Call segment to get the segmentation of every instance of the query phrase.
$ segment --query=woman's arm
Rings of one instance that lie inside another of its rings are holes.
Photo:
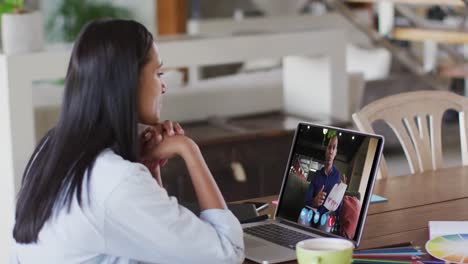
[[[201,210],[214,208],[225,209],[226,205],[221,193],[209,170],[197,144],[192,140],[184,136],[184,131],[179,123],[166,120],[164,123],[148,128],[143,132],[141,137],[143,154],[144,158],[142,163],[150,170],[161,187],[162,185],[159,166],[161,160],[165,163],[168,157],[175,155],[181,156],[184,160],[190,175],[199,203]],[[168,148],[166,144],[171,144],[177,148]],[[169,138],[177,136],[176,140]],[[158,152],[158,148],[163,151]]]
[[[226,209],[226,204],[218,187],[203,157],[197,144],[191,139],[182,135],[175,135],[177,136],[167,137],[159,144],[155,148],[153,152],[154,157],[160,159],[167,159],[177,155],[181,156],[185,162],[193,184],[201,210],[212,209]]]
[[[132,175],[113,191],[106,204],[106,219],[105,224],[106,252],[145,261],[156,262],[181,263],[241,263],[244,257],[244,247],[242,227],[237,219],[226,207],[225,202],[202,156],[199,148],[193,140],[182,135],[175,135],[165,138],[155,147],[152,153],[155,159],[168,159],[176,155],[180,156],[184,159],[192,180],[202,212],[199,218],[183,207],[177,204],[177,199],[169,197],[164,189],[152,182],[147,172],[128,172]]]
[[[147,170],[141,165],[132,165],[130,170],[126,171],[127,176],[115,187],[105,201],[105,216],[103,233],[105,249],[105,253],[114,256],[120,256],[149,263],[241,263],[244,257],[244,248],[242,228],[238,220],[229,210],[211,209],[202,211],[199,217],[177,203],[177,199],[168,196],[166,190],[158,185]]]
[[[178,122],[174,122],[169,120],[162,122],[152,126],[147,126],[145,130],[141,133],[140,138],[141,159],[141,163],[146,166],[161,187],[163,186],[161,177],[160,168],[166,165],[168,161],[167,159],[160,160],[152,157],[152,151],[158,144],[162,142],[164,138],[176,135],[184,135],[185,133],[181,126]]]
[[[185,148],[181,155],[184,160],[190,175],[201,210],[211,209],[215,208],[220,209],[225,209],[226,205],[225,201],[204,159],[198,146],[192,139],[185,138],[186,143]]]

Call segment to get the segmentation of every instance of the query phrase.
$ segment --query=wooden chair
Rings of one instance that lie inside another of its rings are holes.
[[[396,135],[403,148],[405,154],[412,174],[430,170],[437,170],[443,166],[441,135],[442,119],[445,112],[450,109],[457,111],[459,115],[460,136],[462,163],[464,165],[468,165],[467,133],[468,113],[464,113],[468,110],[468,98],[444,91],[416,91],[391,96],[375,101],[361,109],[359,112],[353,114],[353,120],[359,130],[370,133],[375,133],[371,125],[376,121],[381,120],[387,123]],[[382,158],[378,174],[378,178],[384,178],[388,176],[388,170],[385,160]]]

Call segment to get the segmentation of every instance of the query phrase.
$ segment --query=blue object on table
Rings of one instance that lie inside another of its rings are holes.
[[[384,202],[388,201],[388,199],[378,195],[374,194],[372,194],[370,203],[372,203],[370,204]]]

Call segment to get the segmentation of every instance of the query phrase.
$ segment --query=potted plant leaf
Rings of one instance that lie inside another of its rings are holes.
[[[43,47],[43,29],[42,16],[39,11],[35,11],[29,12],[24,9],[24,0],[0,0],[0,4],[1,26],[3,50],[5,54],[11,54],[22,53],[41,50]]]
[[[68,42],[73,42],[84,25],[93,20],[101,18],[117,18],[128,19],[132,17],[131,11],[126,8],[115,5],[109,1],[81,0],[61,0],[57,7],[48,19],[47,24],[47,29],[50,40],[58,40]]]

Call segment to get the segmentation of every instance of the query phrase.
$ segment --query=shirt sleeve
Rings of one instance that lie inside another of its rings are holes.
[[[240,224],[236,217],[228,210],[216,209],[211,209],[201,212],[200,218],[187,209],[179,205],[176,198],[169,197],[165,189],[159,186],[146,169],[141,168],[134,175],[130,175],[117,186],[106,200],[106,213],[104,223],[104,234],[107,254],[124,257],[144,262],[171,263],[241,263],[244,258],[244,251],[243,232]]]

